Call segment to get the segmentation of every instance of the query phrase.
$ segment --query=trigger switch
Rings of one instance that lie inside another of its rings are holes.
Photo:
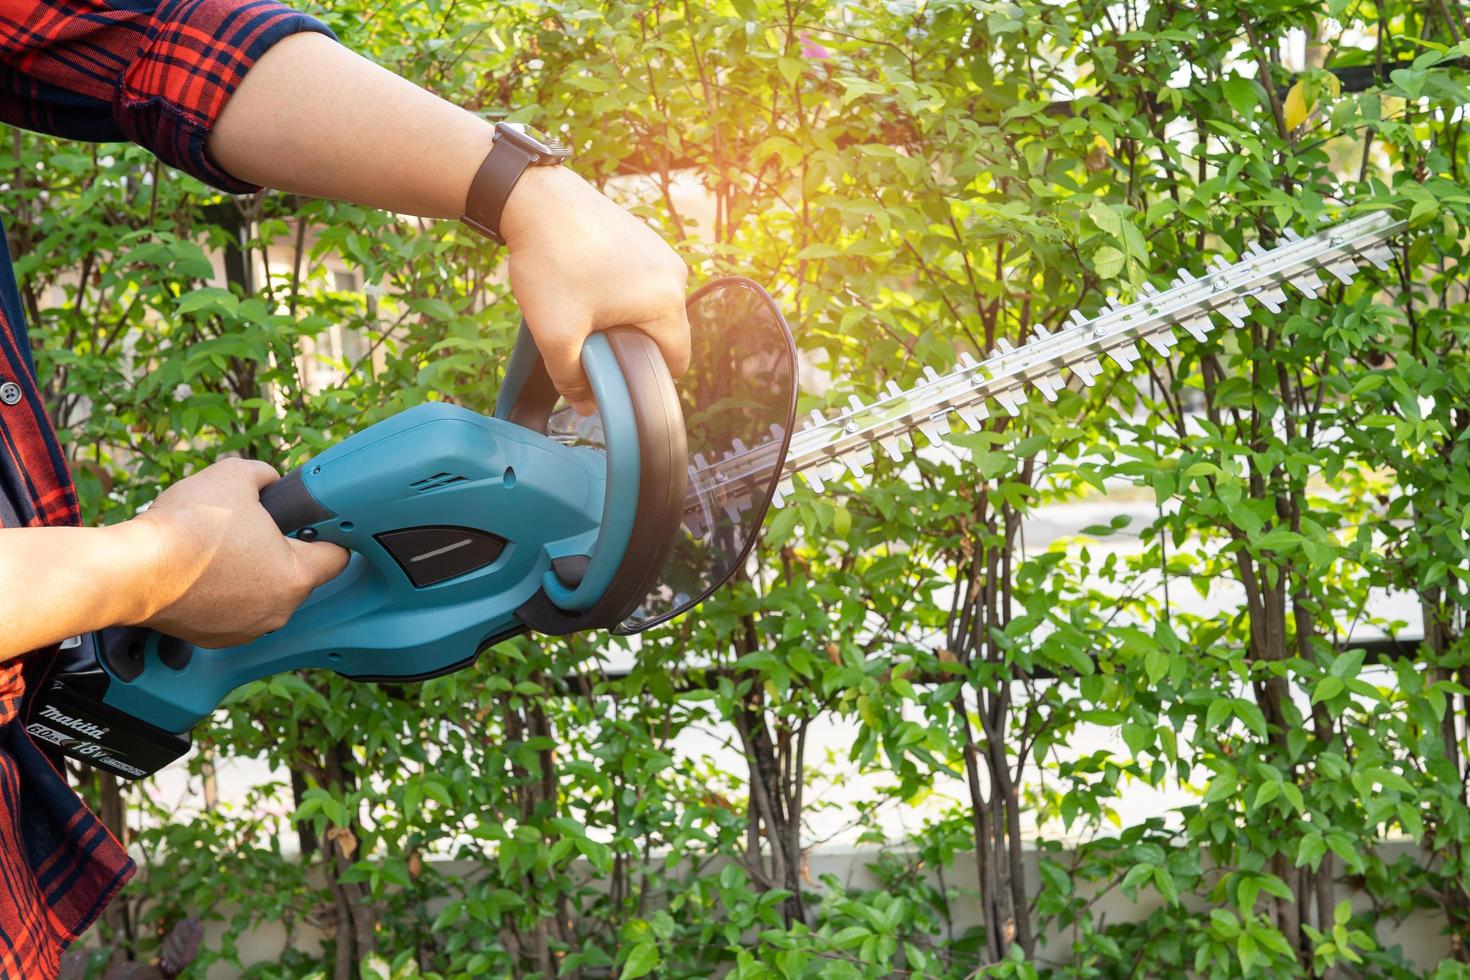
[[[552,559],[551,563],[552,569],[561,583],[569,589],[575,589],[580,585],[590,565],[591,560],[589,555],[573,555]]]

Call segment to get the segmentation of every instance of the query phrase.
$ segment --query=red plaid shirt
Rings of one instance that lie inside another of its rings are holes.
[[[223,106],[250,67],[277,41],[300,30],[330,33],[321,23],[267,0],[0,0],[0,121],[57,135],[88,140],[132,140],[149,148],[164,161],[227,191],[256,189],[229,176],[208,158],[204,143]],[[133,873],[133,863],[114,837],[70,789],[54,765],[31,741],[19,719],[23,691],[48,669],[54,650],[0,663],[0,977],[49,977],[58,973],[60,952],[86,929]],[[74,487],[38,390],[9,254],[0,248],[0,383],[18,384],[22,397],[13,405],[0,404],[0,526],[74,525],[81,521]]]

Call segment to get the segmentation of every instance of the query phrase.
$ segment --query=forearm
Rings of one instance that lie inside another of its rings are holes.
[[[492,125],[370,62],[324,36],[310,33],[291,36],[271,48],[244,78],[219,117],[206,147],[216,163],[237,178],[273,188],[428,217],[456,217],[461,214],[471,179],[491,147]]]
[[[81,633],[113,625],[139,621],[150,615],[159,591],[156,541],[149,530],[135,522],[103,528],[48,527],[0,529],[0,636],[0,661]]]

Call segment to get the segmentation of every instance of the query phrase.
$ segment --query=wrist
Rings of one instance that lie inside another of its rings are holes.
[[[157,615],[179,597],[170,593],[169,584],[174,580],[164,526],[145,512],[128,521],[98,529],[106,537],[109,547],[100,549],[113,569],[121,568],[124,574],[118,578],[128,583],[128,587],[116,590],[120,604],[116,619],[118,624],[133,624],[145,622]]]
[[[500,232],[508,248],[515,249],[517,241],[524,241],[530,232],[546,222],[560,220],[555,215],[567,207],[567,203],[592,190],[591,186],[580,176],[563,166],[538,166],[528,168],[517,182],[505,204],[500,220]]]

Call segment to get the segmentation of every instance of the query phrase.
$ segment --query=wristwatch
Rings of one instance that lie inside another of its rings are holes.
[[[499,244],[504,244],[500,223],[504,206],[524,171],[531,166],[558,166],[571,155],[571,148],[556,138],[522,123],[501,122],[496,124],[491,150],[479,168],[471,184],[461,220],[467,225]]]

